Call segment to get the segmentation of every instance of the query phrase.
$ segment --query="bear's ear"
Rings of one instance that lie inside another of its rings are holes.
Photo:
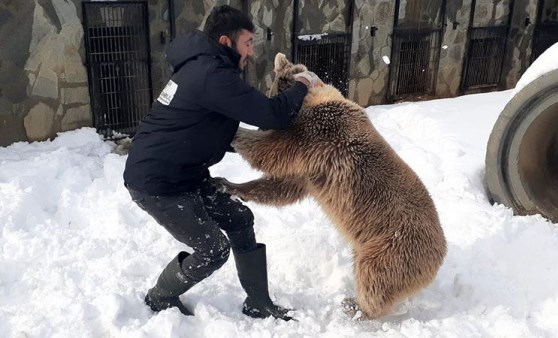
[[[288,65],[290,64],[290,63],[286,57],[285,54],[281,53],[277,53],[274,63],[275,67],[274,71],[277,72],[281,71],[282,70]]]

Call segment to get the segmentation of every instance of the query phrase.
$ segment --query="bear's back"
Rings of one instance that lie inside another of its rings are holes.
[[[315,92],[313,99],[307,101],[296,120],[293,127],[298,129],[298,137],[303,139],[302,145],[312,148],[311,154],[315,157],[309,162],[321,164],[309,180],[310,192],[336,224],[344,224],[347,229],[340,229],[352,240],[365,241],[374,236],[394,233],[404,227],[431,227],[437,236],[443,236],[434,204],[425,186],[413,170],[403,161],[374,127],[363,108],[351,101],[344,98],[325,97],[318,99]],[[424,238],[428,243],[432,239]],[[361,228],[366,225],[366,232]]]

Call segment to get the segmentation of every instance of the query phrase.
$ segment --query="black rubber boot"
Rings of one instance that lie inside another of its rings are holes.
[[[145,298],[145,303],[155,312],[161,311],[173,307],[177,307],[182,314],[189,316],[194,315],[182,303],[178,297],[197,283],[184,276],[181,266],[182,261],[189,255],[187,252],[180,252],[165,268],[159,277],[155,286],[149,290]]]
[[[264,244],[258,243],[257,249],[244,253],[238,254],[234,253],[235,261],[238,274],[241,284],[248,296],[244,302],[242,311],[244,314],[254,318],[266,318],[270,316],[288,321],[293,318],[287,315],[289,310],[273,304],[269,296],[268,289],[267,269],[266,258],[266,248]]]

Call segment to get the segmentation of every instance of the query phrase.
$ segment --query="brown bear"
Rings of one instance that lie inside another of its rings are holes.
[[[362,107],[344,98],[334,86],[321,84],[309,90],[300,111],[286,130],[255,130],[239,129],[232,143],[235,150],[254,168],[265,173],[262,178],[242,184],[234,184],[223,179],[219,182],[227,192],[244,200],[277,206],[293,203],[309,195],[313,197],[353,247],[355,280],[357,294],[356,299],[345,299],[345,308],[360,309],[367,318],[374,319],[388,314],[396,303],[414,294],[432,282],[446,255],[446,242],[433,201],[420,179],[413,171],[395,152],[375,129]],[[282,53],[275,57],[275,77],[271,94],[283,91],[294,83],[293,74],[307,70],[304,65],[290,63]]]

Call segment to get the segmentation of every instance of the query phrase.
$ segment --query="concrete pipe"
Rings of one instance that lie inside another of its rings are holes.
[[[516,214],[526,215],[539,213],[554,222],[558,222],[558,69],[544,74],[519,91],[507,104],[497,120],[489,139],[486,157],[486,181],[489,194],[493,202],[500,203],[513,208]]]

